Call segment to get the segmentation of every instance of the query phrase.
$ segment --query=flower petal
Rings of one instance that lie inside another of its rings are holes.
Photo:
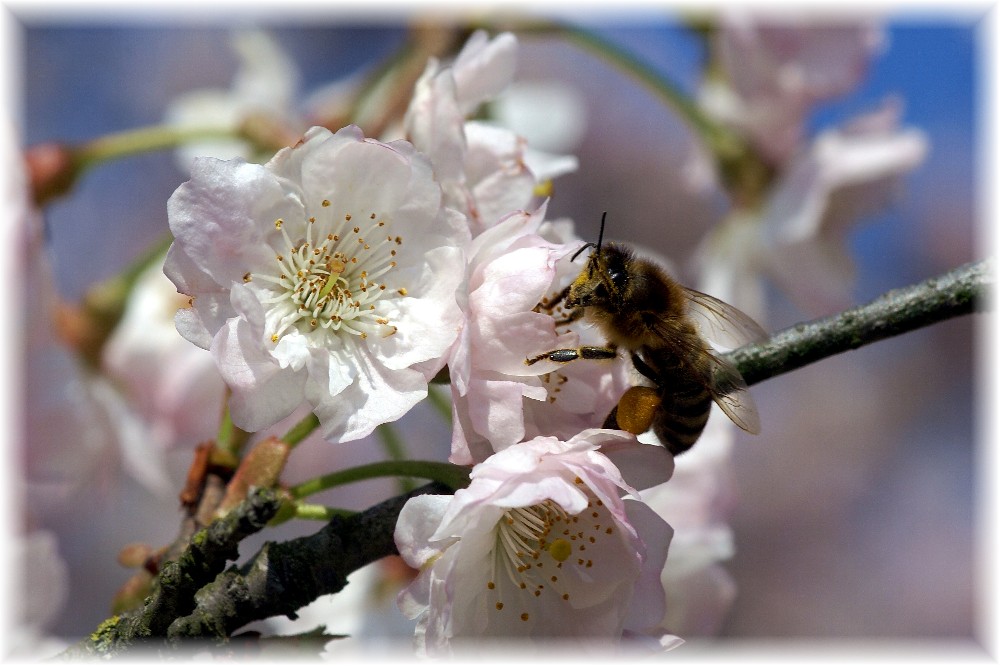
[[[239,427],[250,432],[259,431],[290,415],[304,400],[304,390],[305,372],[291,372],[281,369],[271,356],[262,350],[246,320],[235,317],[229,321],[213,339],[212,352],[221,375],[232,391],[230,406],[233,422]]]

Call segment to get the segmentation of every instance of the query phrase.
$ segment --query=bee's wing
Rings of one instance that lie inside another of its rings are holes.
[[[759,416],[754,401],[742,376],[733,364],[713,353],[708,353],[712,360],[713,374],[710,390],[715,401],[731,420],[740,428],[752,434],[759,434],[760,430]]]
[[[681,287],[688,300],[688,312],[702,336],[708,341],[728,349],[733,349],[748,343],[760,341],[767,337],[767,333],[750,317],[735,307],[704,293],[685,287]]]
[[[701,358],[708,362],[701,379],[715,401],[729,418],[740,428],[752,434],[760,434],[760,422],[756,407],[747,385],[737,368],[728,360],[693,340],[672,335],[661,326],[654,326],[664,343],[670,345],[681,358]],[[726,307],[742,315],[749,323],[763,334],[763,330],[750,319],[734,308]],[[726,306],[721,301],[705,296],[714,302]]]

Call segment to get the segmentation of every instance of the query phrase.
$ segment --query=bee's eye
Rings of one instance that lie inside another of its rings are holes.
[[[615,256],[612,261],[609,261],[606,267],[606,273],[609,280],[612,284],[614,291],[621,293],[625,288],[628,276],[624,262],[618,260]]]
[[[624,271],[609,269],[608,274],[609,278],[614,285],[616,289],[620,291],[624,286],[625,279],[625,275]]]

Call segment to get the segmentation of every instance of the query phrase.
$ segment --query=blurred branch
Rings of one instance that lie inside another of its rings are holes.
[[[593,32],[571,25],[561,26],[560,32],[566,39],[580,48],[591,52],[602,58],[644,86],[656,95],[697,133],[714,155],[724,162],[744,159],[749,149],[742,137],[708,116],[680,86],[665,75],[617,45]]]
[[[289,135],[269,119],[250,116],[241,126],[234,128],[217,126],[185,127],[164,124],[147,126],[109,134],[78,144],[51,142],[27,147],[24,157],[34,202],[40,207],[71,191],[83,174],[101,164],[141,154],[177,148],[190,143],[217,140],[238,140],[248,142],[252,147],[269,155],[283,146],[293,144],[297,137]]]
[[[171,125],[153,125],[106,135],[89,141],[73,148],[74,159],[78,170],[83,171],[102,163],[144,153],[176,148],[191,142],[226,139],[234,139],[237,135],[232,128],[219,126],[193,127],[189,128]]]
[[[531,20],[501,20],[486,22],[485,27],[494,30],[509,29],[526,36],[557,36],[583,50],[593,54],[637,82],[655,95],[679,116],[702,140],[723,165],[745,161],[753,156],[746,141],[737,133],[704,113],[689,93],[676,81],[610,40],[603,37],[596,32],[571,23],[535,19]]]
[[[946,319],[987,309],[989,288],[994,284],[995,261],[988,259],[962,266],[942,275],[911,286],[890,291],[869,303],[829,317],[799,324],[774,334],[768,340],[742,347],[725,355],[739,370],[749,386],[831,356],[942,321]]]

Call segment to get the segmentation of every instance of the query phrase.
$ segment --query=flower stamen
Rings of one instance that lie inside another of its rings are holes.
[[[253,277],[267,283],[270,294],[260,297],[261,303],[279,307],[272,319],[275,323],[271,338],[278,338],[295,326],[302,332],[325,331],[334,334],[341,331],[365,339],[371,334],[386,337],[399,331],[379,310],[378,303],[383,293],[387,293],[387,285],[383,279],[396,267],[395,250],[388,250],[389,245],[400,244],[402,238],[389,236],[384,240],[371,243],[357,237],[358,244],[345,244],[342,239],[362,231],[358,226],[346,227],[352,218],[351,212],[335,216],[325,215],[309,217],[303,225],[303,235],[299,241],[294,240],[288,229],[295,227],[283,218],[275,220],[274,227],[281,235],[283,250],[275,254],[279,274],[254,273]],[[334,204],[324,199],[321,208],[329,208]],[[396,293],[406,293],[406,287],[396,287]],[[379,216],[373,212],[368,217],[374,220]],[[315,235],[312,227],[318,224]]]
[[[587,507],[592,511],[570,516],[557,502],[547,500],[533,506],[508,509],[497,523],[491,579],[486,586],[497,599],[496,606],[498,610],[504,606],[504,602],[499,600],[507,589],[508,602],[511,594],[528,593],[533,597],[551,594],[564,601],[569,601],[571,578],[549,574],[543,577],[542,572],[548,563],[561,570],[564,563],[570,564],[574,548],[571,542],[578,539],[569,527],[579,522],[582,515],[589,522],[599,516],[607,519],[606,511],[592,510],[599,506],[599,500],[592,500]],[[496,571],[501,571],[514,587],[497,585]],[[593,560],[585,560],[581,558],[577,564],[581,568],[593,567]],[[563,535],[550,540],[549,534]],[[600,535],[599,525],[593,531]]]

